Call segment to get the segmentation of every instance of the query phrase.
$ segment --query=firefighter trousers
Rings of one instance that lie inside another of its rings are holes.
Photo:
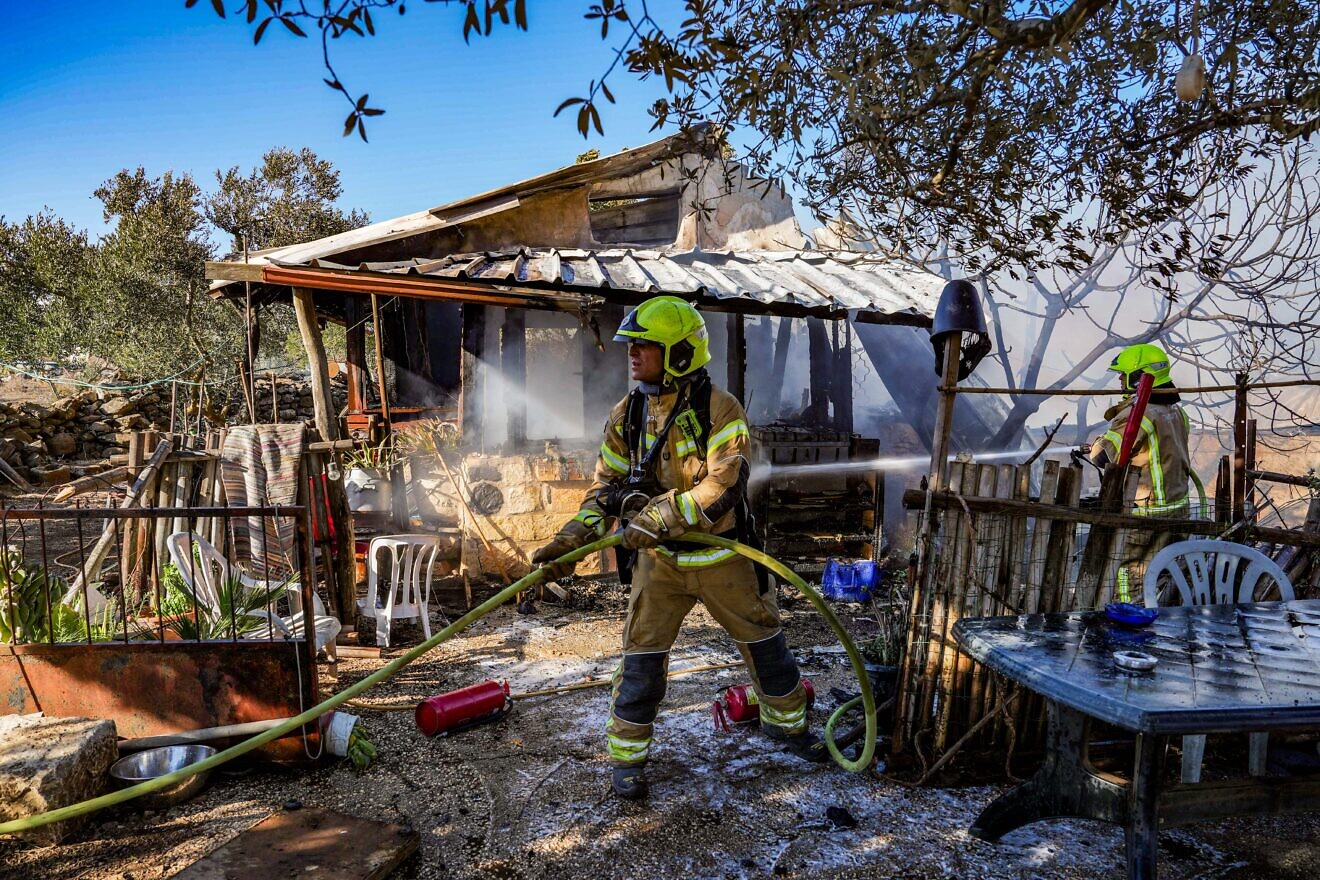
[[[796,661],[789,650],[779,619],[775,590],[760,593],[753,564],[742,557],[707,568],[681,568],[650,550],[638,554],[623,636],[624,657],[614,673],[611,710],[606,727],[609,762],[617,766],[637,765],[647,761],[657,712],[666,690],[669,652],[689,611],[698,600],[737,643],[760,701],[761,724],[788,736],[806,731],[807,699]]]
[[[1171,544],[1187,539],[1185,534],[1166,530],[1160,531],[1149,529],[1127,529],[1120,552],[1115,591],[1115,601],[1143,604],[1144,598],[1144,579],[1150,563],[1160,551]],[[1152,519],[1185,518],[1188,510],[1184,508],[1166,515],[1148,515]],[[1159,604],[1165,604],[1163,596]]]

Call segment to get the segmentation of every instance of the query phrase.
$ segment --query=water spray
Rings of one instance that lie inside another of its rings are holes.
[[[930,456],[890,456],[871,459],[784,465],[772,465],[759,471],[760,476],[753,478],[751,482],[756,484],[779,478],[836,473],[884,471],[893,472],[926,471],[930,465]],[[948,461],[958,461],[970,458],[973,463],[985,463],[1023,458],[1023,451],[963,453],[949,457]],[[1077,446],[1051,448],[1045,454],[1070,453],[1083,447]]]

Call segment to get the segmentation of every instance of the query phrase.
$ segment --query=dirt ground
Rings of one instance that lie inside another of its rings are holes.
[[[621,803],[608,794],[602,743],[608,696],[606,687],[520,701],[503,722],[431,741],[415,730],[411,712],[354,709],[381,753],[377,763],[360,773],[344,762],[304,772],[261,766],[214,774],[208,788],[194,800],[164,812],[144,812],[125,806],[100,814],[74,839],[56,848],[35,848],[14,840],[0,841],[0,878],[147,880],[168,877],[274,811],[305,804],[410,825],[421,832],[421,850],[393,875],[402,878],[671,878],[838,877],[1112,878],[1123,873],[1123,837],[1119,828],[1083,821],[1040,822],[991,845],[970,837],[965,829],[1003,786],[910,789],[885,779],[806,764],[777,752],[756,731],[713,732],[709,704],[720,687],[742,680],[735,669],[673,679],[660,718],[648,803]],[[368,703],[410,702],[488,678],[509,679],[516,693],[609,675],[619,639],[623,598],[616,587],[600,587],[574,610],[542,604],[533,616],[503,608],[365,697]],[[1161,835],[1163,878],[1314,878],[1320,865],[1320,816],[1210,824]],[[818,617],[803,602],[785,613],[787,630],[820,697],[813,717],[819,724],[834,704],[828,690],[848,687],[850,671]],[[731,643],[699,606],[689,618],[673,658],[675,669],[737,659]],[[342,687],[370,673],[402,649],[394,647],[381,660],[345,659],[322,677],[326,687]],[[826,818],[831,807],[846,810],[857,826],[840,828]],[[864,635],[867,621],[845,615],[845,622]]]

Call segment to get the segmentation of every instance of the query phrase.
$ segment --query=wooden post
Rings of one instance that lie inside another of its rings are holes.
[[[1248,398],[1248,373],[1237,373],[1235,379],[1234,448],[1232,494],[1232,522],[1242,522],[1245,518],[1247,472],[1247,422],[1249,417]]]
[[[280,419],[275,375],[273,371],[268,371],[268,379],[270,390],[272,406],[273,423],[280,424]],[[333,408],[331,404],[330,408],[333,413]]]
[[[833,351],[823,320],[818,318],[807,318],[809,350],[809,393],[808,420],[811,425],[818,427],[825,427],[829,425],[829,404],[832,397],[833,359]]]
[[[313,301],[313,292],[310,288],[294,287],[293,292],[293,301],[300,334],[309,364],[316,425],[323,441],[329,442],[339,439],[338,420],[333,408],[327,359]],[[274,379],[272,374],[272,399],[275,399]]]
[[[1215,520],[1225,526],[1230,523],[1232,504],[1232,468],[1229,456],[1222,456],[1219,461],[1214,492]]]
[[[374,350],[377,373],[377,380],[382,416],[386,434],[390,434],[392,430],[392,422],[389,399],[386,384],[382,351],[382,326],[377,295],[373,292],[370,297],[372,314]]]
[[[1253,500],[1255,485],[1255,480],[1252,475],[1257,466],[1257,420],[1248,418],[1246,429],[1244,484],[1244,505],[1253,525],[1257,520],[1257,514],[1258,506]]]
[[[746,407],[746,370],[747,350],[745,330],[745,318],[742,314],[730,313],[727,319],[727,333],[728,337],[727,354],[728,359],[727,372],[727,390],[741,403]]]
[[[947,469],[947,455],[957,390],[959,359],[961,351],[961,332],[955,331],[946,335],[944,341],[944,361],[941,374],[940,395],[933,435],[929,485],[932,491],[939,491],[944,488]]]
[[[605,304],[597,312],[595,317],[601,344],[597,346],[597,334],[586,328],[581,334],[583,410],[584,436],[591,437],[599,432],[614,405],[628,393],[628,378],[625,355],[626,345],[611,341],[615,330],[624,318],[624,309],[621,305]]]
[[[355,414],[362,413],[366,408],[367,357],[366,352],[364,316],[359,297],[352,294],[344,294],[344,303],[346,334],[346,343],[348,411]]]
[[[779,417],[786,372],[788,353],[791,344],[793,324],[793,319],[786,317],[779,317],[775,340],[770,379],[767,390],[767,398],[765,412],[767,421],[773,421]]]
[[[939,674],[938,661],[932,665],[932,659],[939,656],[935,642],[938,624],[933,616],[945,613],[947,582],[955,575],[949,559],[950,550],[959,546],[961,535],[956,514],[950,517],[949,535],[945,542],[945,553],[937,564],[933,553],[934,527],[932,512],[932,493],[947,486],[947,452],[958,378],[958,363],[961,346],[961,333],[955,330],[945,337],[944,358],[939,389],[940,398],[932,444],[932,455],[922,516],[918,528],[918,545],[916,565],[919,596],[914,596],[912,620],[904,654],[901,660],[897,704],[903,714],[895,733],[893,748],[896,753],[904,750],[923,724],[921,708],[934,687],[934,677]],[[937,567],[944,572],[944,578],[933,577]],[[936,600],[936,591],[941,591],[941,601]]]
[[[484,450],[484,441],[482,391],[480,380],[480,365],[485,352],[486,307],[479,304],[467,303],[462,306],[462,351],[460,369],[461,385],[459,411],[461,441],[466,447]]]
[[[507,418],[507,443],[509,449],[516,450],[525,445],[527,425],[526,420],[526,397],[527,385],[526,358],[525,311],[515,308],[507,308],[505,314],[500,335],[501,368],[503,379],[512,392],[505,399]]]
[[[177,398],[177,380],[171,380],[169,430],[172,435],[175,431]]]
[[[834,407],[834,430],[851,433],[854,427],[853,389],[852,382],[852,338],[851,325],[846,318],[834,322],[834,344],[833,375],[831,381],[831,397]]]

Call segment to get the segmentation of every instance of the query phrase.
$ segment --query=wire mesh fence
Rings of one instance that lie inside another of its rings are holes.
[[[306,507],[244,507],[54,508],[40,507],[0,509],[0,641],[12,646],[224,640],[306,641],[314,627],[304,626],[316,605],[311,550],[297,537],[277,552],[249,553],[253,532],[312,535]]]

